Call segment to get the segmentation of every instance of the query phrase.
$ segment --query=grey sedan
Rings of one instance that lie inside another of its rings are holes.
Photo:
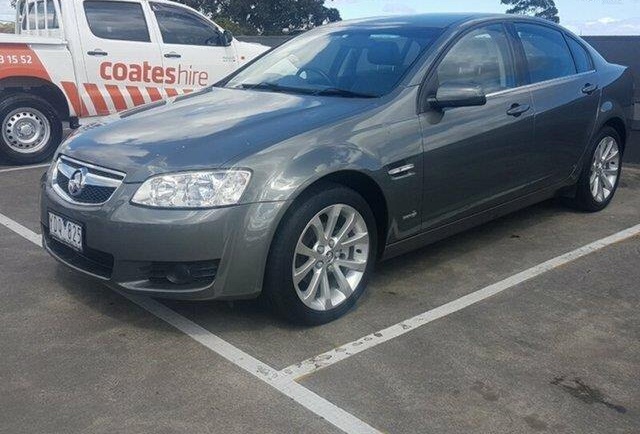
[[[117,122],[83,128],[60,147],[42,185],[41,216],[45,248],[59,261],[124,291],[153,296],[195,300],[255,298],[262,294],[279,314],[293,321],[316,325],[334,320],[352,308],[365,289],[377,261],[398,255],[513,211],[558,196],[574,207],[589,212],[602,210],[611,202],[618,184],[632,102],[632,78],[626,68],[608,63],[580,38],[558,26],[542,20],[500,15],[425,15],[344,22],[312,30],[271,51],[210,89],[122,114]]]

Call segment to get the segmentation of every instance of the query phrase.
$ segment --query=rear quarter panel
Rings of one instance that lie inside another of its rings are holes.
[[[618,65],[608,64],[600,69],[602,88],[602,95],[600,109],[598,115],[598,126],[600,127],[613,118],[619,118],[624,121],[626,128],[626,135],[628,136],[633,118],[634,108],[634,85],[632,73],[629,68]]]

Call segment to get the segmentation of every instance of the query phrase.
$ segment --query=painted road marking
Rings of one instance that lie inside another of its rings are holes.
[[[41,242],[42,240],[41,235],[39,235],[27,228],[2,214],[0,214],[0,225],[5,227],[17,234],[37,245],[41,246]]]
[[[18,171],[32,169],[49,167],[49,163],[45,164],[43,164],[27,166],[15,167],[4,169],[0,169],[0,173],[4,173]]]
[[[513,287],[611,245],[635,236],[640,235],[640,224],[599,240],[530,268],[517,274],[460,298],[374,333],[283,369],[280,373],[296,380],[347,359],[355,355],[410,332],[424,325],[473,305]]]
[[[327,421],[347,434],[383,434],[363,421],[299,384],[292,377],[280,375],[280,372],[239,349],[226,341],[162,304],[150,298],[118,292],[123,296],[165,322],[169,324],[235,365],[259,379]],[[41,236],[0,213],[0,224],[35,244],[41,247]]]

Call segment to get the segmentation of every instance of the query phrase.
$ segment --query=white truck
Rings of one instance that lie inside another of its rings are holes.
[[[269,48],[265,46],[237,41],[231,34],[196,11],[183,5],[164,0],[19,0],[16,6],[16,33],[0,35],[0,123],[2,127],[0,138],[0,157],[17,164],[27,164],[44,161],[50,157],[62,140],[63,124],[68,122],[73,129],[87,118],[106,116],[144,104],[181,95],[215,83]]]

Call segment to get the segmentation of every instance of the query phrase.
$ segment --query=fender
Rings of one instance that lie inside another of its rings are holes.
[[[52,79],[38,55],[31,47],[26,44],[11,44],[0,44],[0,80],[2,84],[0,87],[37,87],[44,86],[57,89],[61,95],[65,100],[69,116],[82,116],[86,111],[80,97],[75,83],[62,81],[60,84],[55,83]]]

